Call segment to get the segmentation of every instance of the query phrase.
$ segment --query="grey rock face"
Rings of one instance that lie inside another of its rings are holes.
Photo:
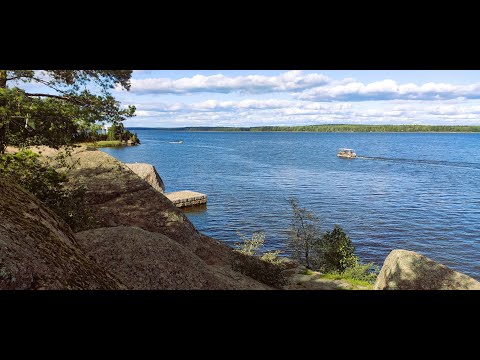
[[[88,256],[92,257],[103,267],[107,269],[131,289],[140,290],[157,289],[178,290],[201,289],[236,289],[236,284],[232,281],[227,281],[223,278],[216,275],[215,269],[208,266],[197,256],[187,249],[164,235],[147,231],[137,227],[118,226],[110,228],[102,228],[84,231],[76,234],[79,244]]]
[[[20,290],[49,289],[125,289],[124,285],[89,258],[81,251],[71,230],[59,217],[42,204],[39,200],[22,189],[14,185],[0,179],[0,289]]]
[[[374,290],[474,290],[472,289],[480,290],[480,282],[466,275],[453,270],[426,257],[415,252],[404,250],[393,250],[387,257],[374,285]]]
[[[109,155],[100,151],[77,151],[70,160],[80,165],[69,173],[69,180],[72,185],[81,184],[85,186],[87,190],[86,196],[89,208],[93,213],[98,222],[95,228],[113,227],[123,226],[140,228],[148,232],[160,234],[177,243],[183,249],[198,257],[209,269],[214,272],[218,283],[227,284],[221,288],[250,289],[269,289],[268,286],[231,269],[231,259],[233,250],[221,242],[199,233],[181,210],[162,194],[154,189],[122,163]],[[140,247],[148,245],[139,244]]]
[[[148,164],[144,163],[126,163],[125,165],[141,178],[144,180],[159,192],[164,193],[165,187],[163,182],[160,176],[153,165]]]

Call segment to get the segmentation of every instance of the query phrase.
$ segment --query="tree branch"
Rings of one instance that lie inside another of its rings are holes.
[[[46,97],[59,99],[64,100],[81,105],[85,106],[89,106],[91,104],[84,103],[79,100],[75,98],[64,96],[50,94],[40,93],[25,93],[26,96],[33,97]]]
[[[14,76],[16,77],[6,78],[6,81],[8,81],[20,79],[26,77],[24,76]]]
[[[70,101],[75,101],[72,99],[67,97],[56,95],[41,93],[25,93],[26,96],[37,97],[47,97],[60,99]]]

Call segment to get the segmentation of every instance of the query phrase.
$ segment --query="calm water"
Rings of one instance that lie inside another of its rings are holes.
[[[302,205],[316,214],[322,221],[323,230],[329,230],[335,224],[342,226],[355,244],[357,253],[363,261],[373,261],[380,265],[391,249],[401,248],[419,252],[480,280],[480,134],[382,133],[266,133],[176,132],[141,129],[138,133],[142,146],[103,150],[124,162],[146,162],[155,165],[165,184],[167,192],[189,189],[208,194],[208,204],[206,209],[186,213],[189,218],[200,231],[217,239],[232,243],[239,240],[237,230],[249,236],[253,231],[266,231],[266,244],[269,249],[284,249],[291,212],[287,199],[296,196]],[[362,158],[351,160],[337,158],[336,152],[339,147],[353,147]],[[178,140],[184,140],[183,144],[170,143]]]

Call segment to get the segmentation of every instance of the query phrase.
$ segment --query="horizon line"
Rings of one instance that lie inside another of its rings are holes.
[[[219,125],[205,126],[197,126],[193,125],[189,126],[169,127],[163,127],[141,126],[126,126],[126,128],[137,128],[160,129],[173,129],[196,128],[240,128],[244,129],[259,128],[286,127],[303,127],[326,126],[371,126],[375,127],[380,126],[423,126],[432,127],[436,126],[447,127],[480,127],[480,124],[472,125],[456,125],[434,124],[354,124],[344,123],[342,124],[322,124],[300,125],[267,125],[245,126],[223,126]]]

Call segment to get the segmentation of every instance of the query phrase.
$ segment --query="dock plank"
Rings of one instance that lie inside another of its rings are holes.
[[[164,195],[178,207],[183,207],[195,205],[204,204],[207,202],[207,195],[201,193],[188,190],[181,191],[167,193]]]

